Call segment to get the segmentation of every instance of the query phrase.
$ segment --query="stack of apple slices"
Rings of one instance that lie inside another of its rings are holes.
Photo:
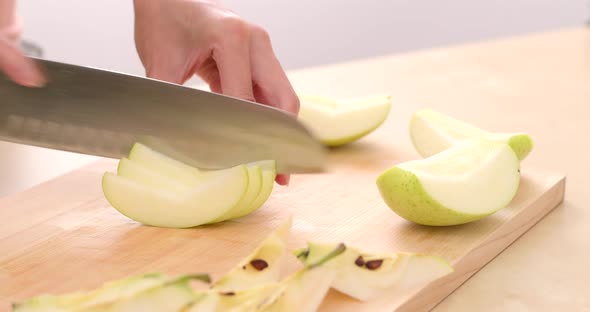
[[[271,160],[245,164],[222,170],[203,171],[166,156],[137,142],[132,149],[128,157],[120,160],[116,174],[108,172],[104,174],[102,182],[103,193],[111,205],[121,213],[129,218],[144,224],[161,227],[180,228],[192,227],[246,216],[261,207],[269,197],[272,191],[276,174],[275,161]]]
[[[385,296],[403,295],[419,286],[423,286],[452,272],[452,267],[441,258],[413,253],[369,254],[341,243],[327,243],[309,242],[307,247],[292,251],[302,263],[302,267],[281,279],[281,268],[287,248],[287,241],[292,219],[288,219],[261,242],[257,248],[234,268],[204,290],[192,288],[191,281],[211,282],[208,274],[186,275],[170,277],[160,274],[149,274],[132,277],[109,283],[97,290],[56,296],[46,295],[30,299],[13,305],[14,312],[74,311],[79,312],[99,311],[118,312],[167,312],[262,311],[309,312],[318,310],[331,287],[362,302]]]
[[[422,110],[414,113],[410,125],[410,135],[415,148],[426,159],[414,160],[399,164],[389,169],[378,177],[377,184],[382,197],[389,207],[400,216],[417,224],[440,226],[462,224],[482,219],[508,206],[517,192],[520,181],[520,162],[532,151],[533,143],[529,135],[522,133],[492,133],[432,110]]]

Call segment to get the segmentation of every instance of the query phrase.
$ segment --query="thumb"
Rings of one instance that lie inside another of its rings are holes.
[[[42,73],[33,60],[24,56],[15,44],[4,37],[0,35],[0,72],[3,72],[12,80],[21,85],[29,87],[42,87],[46,82],[46,80]]]

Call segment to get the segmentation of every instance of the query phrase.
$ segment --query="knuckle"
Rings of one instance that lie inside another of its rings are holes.
[[[269,33],[265,29],[258,25],[251,25],[251,36],[257,41],[263,42],[269,44],[271,43],[271,38]]]
[[[239,17],[234,15],[230,15],[223,17],[219,30],[218,35],[219,40],[223,43],[229,44],[245,42],[249,40],[250,34],[250,25],[245,21]]]

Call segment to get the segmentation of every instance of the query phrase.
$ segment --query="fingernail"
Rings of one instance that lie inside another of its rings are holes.
[[[22,85],[29,87],[42,87],[46,84],[46,80],[44,76],[37,71],[33,69],[26,69],[19,73],[19,78],[17,82]]]

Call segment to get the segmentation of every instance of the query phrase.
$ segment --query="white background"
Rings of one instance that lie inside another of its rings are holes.
[[[540,31],[583,24],[590,12],[588,0],[502,0],[498,1],[456,0],[367,0],[361,1],[329,0],[225,0],[225,4],[249,20],[264,26],[271,34],[276,52],[286,68],[291,69],[392,53],[404,52],[431,47]],[[41,45],[47,58],[78,64],[94,66],[141,75],[143,70],[136,54],[133,41],[133,16],[131,0],[55,0],[51,1],[31,0],[19,0],[19,11],[25,22],[25,38]],[[94,158],[0,142],[0,195],[18,191],[88,162]]]

